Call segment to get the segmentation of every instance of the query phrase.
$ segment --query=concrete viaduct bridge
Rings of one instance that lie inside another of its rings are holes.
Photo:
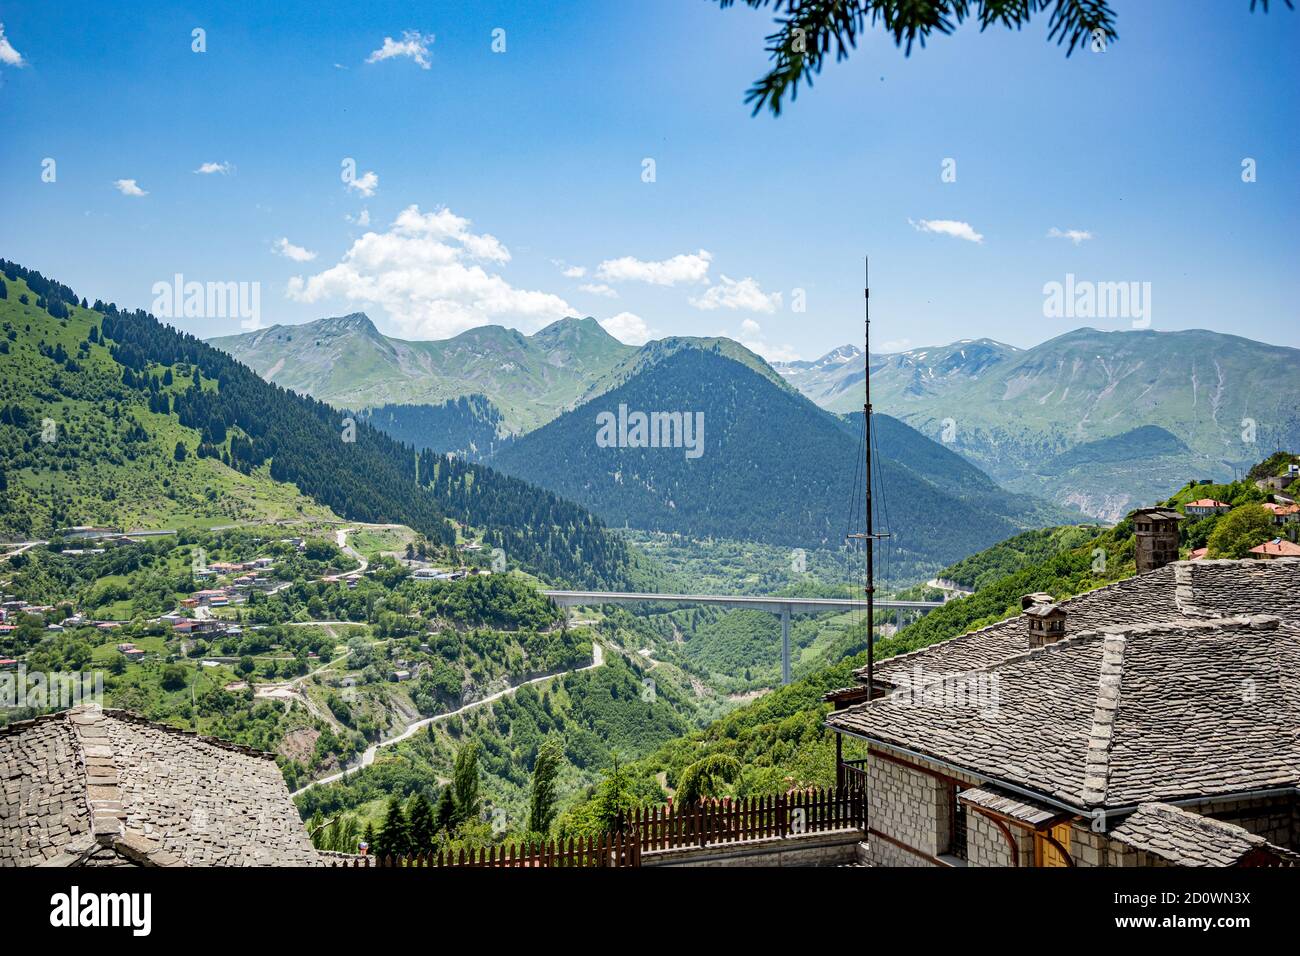
[[[561,608],[610,604],[665,603],[702,605],[733,609],[757,609],[780,615],[782,627],[782,682],[787,685],[791,679],[790,620],[792,615],[831,612],[866,611],[866,600],[758,596],[704,595],[585,591],[543,590],[545,595]],[[943,606],[943,602],[885,600],[874,600],[874,608],[919,610],[923,613]]]

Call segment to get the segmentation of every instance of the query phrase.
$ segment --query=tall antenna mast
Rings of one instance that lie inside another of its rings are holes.
[[[864,400],[865,458],[864,476],[865,482],[865,515],[866,525],[864,534],[853,534],[848,537],[864,539],[866,547],[866,584],[865,588],[867,619],[867,684],[869,701],[873,692],[874,682],[874,543],[877,538],[889,537],[888,533],[877,534],[874,529],[874,518],[872,502],[872,407],[870,395],[869,274],[869,257],[864,257],[864,376],[865,396]]]
[[[870,376],[869,257],[864,257],[864,384],[865,466],[866,572],[867,576],[866,585],[868,648],[867,677],[868,701],[872,697],[874,686],[874,534],[872,498],[872,407],[870,393]]]

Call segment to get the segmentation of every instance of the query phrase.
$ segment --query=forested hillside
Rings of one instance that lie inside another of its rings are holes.
[[[0,480],[11,486],[0,511],[0,528],[12,535],[48,534],[57,525],[90,517],[114,526],[129,518],[154,527],[191,511],[223,515],[221,502],[239,476],[268,475],[282,494],[301,495],[349,520],[406,524],[436,544],[453,544],[457,524],[481,530],[486,544],[504,549],[508,559],[552,581],[595,586],[626,585],[637,572],[627,546],[582,508],[487,468],[429,451],[418,453],[364,422],[355,422],[329,406],[269,384],[224,353],[139,311],[128,313],[111,304],[78,305],[73,290],[1,259],[8,297],[0,300],[0,325],[5,335],[0,402],[0,449],[5,452]],[[174,493],[173,476],[188,489],[184,500],[158,514],[145,506]],[[140,505],[137,514],[124,513],[118,501],[128,485]],[[191,480],[193,459],[206,459],[209,481]],[[48,440],[46,419],[55,423],[55,440]]]
[[[860,437],[850,425],[744,365],[713,352],[694,348],[681,350],[639,372],[623,384],[514,442],[492,459],[500,467],[586,505],[612,525],[680,533],[698,538],[742,539],[792,547],[840,547],[860,521]],[[892,532],[891,552],[896,561],[931,570],[1039,522],[1035,503],[1005,493],[967,462],[898,422],[881,429],[875,476],[881,486]],[[703,443],[698,457],[689,457],[683,447],[602,447],[597,441],[597,415],[616,414],[621,405],[632,411],[676,411],[703,417]]]

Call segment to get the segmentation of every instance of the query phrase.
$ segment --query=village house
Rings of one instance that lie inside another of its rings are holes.
[[[1212,499],[1200,499],[1187,503],[1184,507],[1184,511],[1190,517],[1202,518],[1227,512],[1232,509],[1230,504]]]
[[[1300,506],[1293,503],[1287,504],[1276,502],[1268,502],[1261,505],[1272,514],[1274,523],[1280,526],[1292,523],[1300,522]]]
[[[145,720],[130,712],[86,707],[15,723],[0,729],[0,866],[173,866],[320,865],[324,861],[311,844],[273,755]]]
[[[1255,481],[1255,485],[1262,490],[1278,492],[1283,491],[1298,479],[1300,479],[1300,466],[1293,464],[1288,466],[1287,474],[1280,476],[1273,476]]]
[[[205,605],[211,607],[217,607],[229,605],[229,594],[227,590],[223,589],[206,589],[195,592],[192,596],[200,605]]]
[[[1256,555],[1263,560],[1273,560],[1279,558],[1300,557],[1300,545],[1281,538],[1277,538],[1250,549],[1250,553]]]
[[[859,685],[827,694],[835,709],[825,722],[837,735],[838,785],[863,787],[867,794],[867,836],[860,853],[873,865],[936,866],[1161,866],[1300,865],[1300,747],[1296,734],[1296,674],[1300,672],[1300,558],[1279,557],[1269,561],[1183,560],[1056,603],[1044,595],[1026,595],[1021,615],[876,664],[870,689],[860,669]],[[842,759],[845,737],[867,745],[862,760]]]

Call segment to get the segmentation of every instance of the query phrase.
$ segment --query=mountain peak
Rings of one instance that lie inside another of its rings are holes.
[[[556,320],[529,337],[543,343],[553,342],[569,338],[578,335],[593,335],[603,338],[612,338],[600,323],[592,317],[580,317],[571,316]]]
[[[366,335],[379,336],[378,330],[372,321],[365,312],[356,312],[341,316],[324,318],[310,324],[323,331],[348,332],[359,332]]]

